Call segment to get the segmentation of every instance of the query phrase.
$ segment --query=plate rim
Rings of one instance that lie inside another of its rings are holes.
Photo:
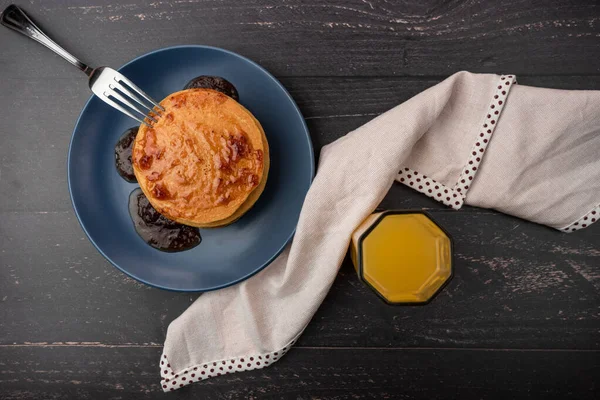
[[[87,101],[83,107],[76,121],[70,138],[66,165],[67,169],[67,179],[69,194],[72,206],[80,226],[88,239],[99,253],[113,266],[126,275],[148,286],[169,291],[178,292],[196,292],[200,293],[222,289],[243,282],[264,269],[272,263],[283,251],[293,238],[297,228],[297,224],[280,247],[269,259],[256,269],[250,273],[242,277],[228,283],[205,289],[179,289],[150,282],[127,271],[111,259],[95,242],[86,228],[80,216],[74,200],[71,182],[71,175],[70,170],[73,140],[82,118],[84,114],[87,110],[92,100],[96,96],[92,95]],[[314,149],[306,121],[294,99],[280,81],[261,65],[246,57],[232,51],[214,46],[200,45],[178,45],[161,48],[151,51],[138,56],[122,65],[117,70],[119,71],[131,64],[141,59],[154,54],[170,50],[196,48],[194,49],[212,50],[225,53],[243,60],[258,68],[280,88],[290,101],[300,120],[304,131],[310,152],[310,181],[309,190],[315,176],[315,158]]]

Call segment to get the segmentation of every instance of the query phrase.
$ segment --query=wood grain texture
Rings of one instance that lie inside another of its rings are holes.
[[[500,398],[521,399],[557,398],[566,399],[591,399],[598,394],[597,381],[591,378],[599,375],[596,352],[560,351],[495,351],[396,349],[357,349],[353,348],[321,349],[296,347],[280,361],[265,369],[213,378],[170,393],[167,398],[193,399],[415,399],[452,399],[463,398],[496,399]],[[154,362],[160,355],[160,348],[134,347],[70,347],[66,348],[31,346],[14,347],[0,347],[0,394],[4,400],[73,398],[82,399],[161,399],[165,397],[155,377],[157,373]]]
[[[426,307],[394,307],[385,305],[357,279],[348,259],[344,263],[331,291],[296,346],[284,359],[267,369],[213,379],[173,393],[169,397],[221,399],[502,398],[599,398],[596,378],[600,373],[600,224],[569,235],[488,210],[466,207],[457,213],[401,185],[394,185],[381,205],[386,208],[428,208],[455,239],[456,274],[448,287]],[[94,0],[32,0],[21,4],[57,41],[89,63],[118,66],[146,52],[171,45],[204,44],[231,49],[257,61],[281,79],[299,105],[307,121],[316,150],[459,70],[516,74],[520,84],[565,89],[600,89],[600,6],[597,1],[459,0],[396,1],[334,0],[324,2],[260,0],[132,0],[125,2]],[[199,296],[156,290],[130,279],[106,262],[87,240],[72,211],[66,183],[66,156],[72,128],[90,94],[79,72],[38,45],[4,28],[0,29],[0,102],[3,118],[0,136],[0,399],[109,399],[162,398],[155,367],[168,324]]]
[[[598,74],[599,66],[590,61],[590,53],[596,52],[600,28],[598,4],[595,0],[565,2],[560,0],[533,2],[526,0],[510,0],[499,3],[491,0],[467,1],[452,0],[400,1],[333,0],[325,2],[308,2],[300,0],[203,1],[199,0],[171,1],[140,0],[121,3],[116,1],[84,0],[69,2],[35,0],[26,5],[32,16],[48,27],[51,34],[68,48],[77,50],[83,59],[93,64],[119,65],[135,56],[163,47],[182,44],[203,44],[223,47],[250,57],[278,75],[293,76],[358,76],[445,76],[462,69],[484,72],[508,72],[516,74]],[[75,74],[57,59],[42,55],[38,47],[24,44],[4,31],[0,33],[3,43],[4,63],[17,71],[15,77],[26,78],[38,74],[44,77],[69,77]],[[33,63],[48,59],[42,70]],[[101,46],[83,45],[97,43],[97,38],[102,38]]]
[[[386,305],[357,279],[350,263],[346,261],[329,295],[300,340],[300,345],[315,346],[547,348],[560,349],[600,349],[600,275],[598,268],[600,257],[600,224],[573,234],[564,234],[545,227],[489,211],[477,213],[434,210],[433,215],[448,230],[455,240],[455,276],[449,286],[427,307],[394,307]],[[91,342],[109,344],[161,344],[168,324],[183,311],[198,295],[168,292],[148,287],[128,278],[105,261],[85,238],[71,212],[57,213],[3,213],[0,235],[6,243],[2,248],[3,267],[0,271],[0,344],[32,342]],[[388,208],[405,208],[402,193],[409,190],[396,184],[383,203]]]

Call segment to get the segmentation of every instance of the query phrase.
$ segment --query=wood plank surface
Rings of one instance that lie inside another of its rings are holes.
[[[445,76],[462,69],[478,72],[508,72],[515,74],[559,74],[566,75],[599,74],[599,66],[589,57],[596,52],[600,29],[599,6],[595,0],[565,2],[560,0],[533,2],[526,0],[510,0],[498,2],[492,0],[462,1],[454,0],[400,1],[333,0],[322,2],[264,0],[260,1],[184,0],[172,1],[140,0],[124,2],[98,0],[58,1],[33,0],[23,5],[57,40],[92,64],[119,65],[137,56],[162,47],[184,44],[204,44],[226,48],[251,58],[279,76]],[[76,72],[56,57],[43,56],[40,48],[16,39],[3,31],[3,66],[17,71],[14,77],[27,78],[33,76],[59,78],[75,76]],[[36,65],[43,59],[42,70]]]
[[[84,346],[75,347],[17,346],[0,347],[1,362],[0,385],[5,392],[4,400],[77,398],[82,399],[160,399],[167,398],[190,399],[336,399],[453,399],[469,397],[468,393],[476,394],[478,399],[537,399],[541,398],[580,399],[592,398],[597,392],[597,381],[589,378],[600,374],[597,359],[599,352],[563,351],[485,351],[438,349],[407,349],[315,348],[295,347],[282,359],[268,368],[210,379],[176,391],[165,397],[155,377],[158,372],[154,362],[160,355],[160,348],[150,347]]]
[[[300,340],[300,344],[309,346],[454,347],[585,349],[600,349],[600,274],[598,267],[600,256],[600,226],[596,225],[573,234],[564,234],[545,227],[489,211],[477,213],[438,211],[432,214],[448,230],[455,240],[455,276],[449,286],[427,307],[395,307],[386,305],[358,280],[350,263],[346,261],[329,295]],[[128,278],[105,261],[85,238],[71,212],[45,213],[19,213],[2,213],[0,235],[6,242],[1,251],[3,263],[0,295],[0,343],[49,342],[92,342],[114,344],[162,343],[167,325],[182,312],[199,295],[176,293],[150,288]],[[401,194],[409,189],[396,185],[383,204],[389,208],[404,208]]]
[[[422,307],[393,307],[384,304],[358,280],[347,259],[326,299],[294,349],[281,361],[266,369],[212,379],[174,393],[168,397],[214,399],[520,398],[599,399],[597,378],[600,374],[600,224],[569,235],[495,212],[469,207],[455,212],[401,185],[394,185],[381,205],[385,208],[427,208],[455,240],[455,277],[430,305]],[[55,40],[91,64],[118,66],[148,51],[179,44],[207,44],[232,50],[255,60],[279,78],[297,102],[307,121],[317,154],[322,147],[459,70],[517,74],[519,84],[564,89],[600,89],[600,4],[595,0],[559,1],[428,0],[424,1],[332,0],[320,3],[301,0],[127,0],[32,0],[19,3]],[[82,74],[46,49],[0,27],[0,107],[2,111],[0,163],[0,399],[109,399],[162,398],[156,364],[168,324],[199,296],[149,288],[125,276],[101,257],[84,235],[71,208],[66,179],[66,154],[75,121],[90,94]]]

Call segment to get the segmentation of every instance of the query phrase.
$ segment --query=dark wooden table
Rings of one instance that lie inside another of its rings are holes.
[[[349,261],[344,264],[332,290],[297,345],[283,360],[266,369],[211,379],[170,394],[168,398],[337,398],[592,398],[600,395],[600,225],[569,235],[488,210],[467,207],[455,212],[396,184],[382,205],[391,208],[428,208],[451,233],[456,241],[456,272],[453,282],[429,305],[421,307],[391,307],[384,304],[356,279]],[[247,1],[173,1],[36,0],[19,2],[58,41],[90,63],[117,66],[148,51],[177,44],[206,44],[230,49],[257,61],[278,77],[289,90],[305,114],[317,153],[321,147],[457,71],[514,73],[522,84],[568,89],[600,89],[600,7],[596,1],[459,0],[399,1],[352,0],[323,2],[259,0]],[[0,29],[0,322],[0,399],[102,398],[107,399],[162,398],[157,365],[167,326],[199,296],[151,289],[125,276],[106,262],[87,240],[71,208],[66,179],[66,155],[74,122],[90,94],[79,72],[38,45],[4,28]]]

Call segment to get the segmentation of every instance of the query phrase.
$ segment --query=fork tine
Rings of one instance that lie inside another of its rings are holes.
[[[148,118],[155,123],[158,122],[157,120],[150,115],[136,107],[136,105],[132,103],[118,92],[118,91],[113,88],[109,86],[109,87],[108,91],[105,91],[104,95],[108,97],[111,96],[117,99],[118,100],[143,116]]]
[[[140,98],[130,91],[126,86],[121,84],[118,81],[115,85],[111,84],[110,83],[109,87],[114,90],[117,90],[124,95],[133,100],[146,109],[150,112],[151,112],[159,116],[160,116],[160,113],[158,112],[153,108],[148,106],[148,104],[144,104],[140,99]]]
[[[165,111],[164,107],[163,107],[155,101],[144,92],[132,82],[128,79],[121,75],[117,76],[115,76],[114,80],[118,83],[123,83],[128,86],[140,95],[149,102],[162,111]],[[120,80],[116,79],[119,78]]]
[[[108,104],[117,109],[123,113],[143,124],[151,128],[152,126],[145,121],[137,117],[131,113],[125,108],[123,107],[119,104],[111,99],[107,96],[103,94],[102,95],[98,97]]]

